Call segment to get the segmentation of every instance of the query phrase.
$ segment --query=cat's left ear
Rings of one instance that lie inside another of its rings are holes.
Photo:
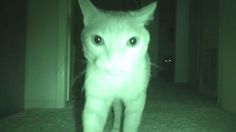
[[[135,16],[137,17],[138,21],[145,25],[148,25],[149,21],[153,20],[153,16],[157,5],[157,2],[154,2],[136,11],[135,12]]]

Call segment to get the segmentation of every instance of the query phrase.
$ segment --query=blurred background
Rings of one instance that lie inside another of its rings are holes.
[[[82,17],[77,0],[39,0],[1,0],[0,3],[0,95],[0,117],[5,117],[14,113],[25,110],[35,108],[64,108],[70,101],[74,99],[74,94],[80,94],[83,83],[83,77],[75,81],[80,72],[84,70],[85,66],[83,55],[81,48],[80,35],[83,26],[82,21]],[[235,36],[236,32],[236,1],[228,0],[158,0],[158,6],[155,15],[155,20],[147,27],[151,34],[151,40],[149,50],[152,62],[160,67],[152,67],[152,80],[158,79],[168,83],[188,85],[199,93],[207,96],[213,99],[219,106],[223,110],[236,114],[236,62],[234,57],[236,57],[236,40]],[[137,9],[153,1],[154,0],[93,0],[93,3],[98,7],[109,10],[124,10]]]

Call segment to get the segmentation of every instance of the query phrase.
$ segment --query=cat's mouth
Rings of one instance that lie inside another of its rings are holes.
[[[112,69],[104,67],[96,67],[98,68],[106,73],[110,75],[120,75],[126,73],[127,71],[123,69],[112,68]]]
[[[128,72],[128,67],[117,66],[105,65],[100,66],[102,65],[96,65],[96,67],[102,71],[103,71],[111,75],[120,75],[125,73]]]
[[[94,63],[99,70],[100,68],[100,70],[105,72],[111,75],[120,75],[126,73],[130,71],[132,66],[131,63],[127,63],[124,61],[120,62],[122,61],[115,61],[111,62],[106,60],[99,59],[101,60],[95,60]]]
[[[125,73],[125,71],[113,70],[107,70],[106,72],[111,75],[120,75]]]

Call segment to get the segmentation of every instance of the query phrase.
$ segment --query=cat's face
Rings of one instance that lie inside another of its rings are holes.
[[[123,12],[105,12],[101,11],[93,6],[89,1],[83,0],[79,0],[80,4],[84,18],[84,28],[81,39],[82,39],[84,55],[90,64],[94,64],[99,69],[107,71],[110,73],[117,73],[124,72],[128,71],[143,61],[145,61],[145,59],[147,52],[149,40],[150,39],[148,31],[145,29],[145,25],[152,15],[155,8],[154,4],[142,9],[135,12],[131,12],[127,13]]]

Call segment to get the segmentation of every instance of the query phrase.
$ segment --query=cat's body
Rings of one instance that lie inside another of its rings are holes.
[[[123,129],[123,132],[137,132],[140,122],[145,103],[146,95],[146,91],[150,76],[150,61],[147,52],[149,40],[149,34],[145,27],[147,21],[151,18],[156,6],[156,2],[136,12],[131,12],[127,13],[123,12],[105,12],[100,10],[95,7],[87,0],[78,0],[84,16],[84,29],[82,33],[82,41],[84,54],[88,62],[87,64],[85,84],[86,101],[83,113],[83,126],[84,132],[103,132],[104,126],[111,106],[113,106],[114,114],[114,120],[112,132],[118,132]],[[125,106],[124,113],[124,124],[122,129],[120,127],[121,120],[122,104]]]

